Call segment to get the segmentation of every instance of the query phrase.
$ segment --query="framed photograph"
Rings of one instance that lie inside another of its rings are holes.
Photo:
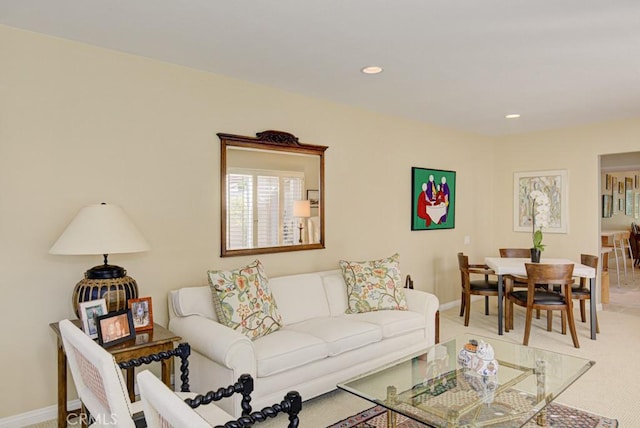
[[[106,299],[98,299],[96,300],[81,302],[79,305],[79,312],[83,330],[90,338],[94,339],[98,337],[97,322],[98,317],[108,313]]]
[[[613,204],[613,197],[614,196],[605,194],[606,195],[602,195],[602,217],[604,218],[608,218],[612,216]]]
[[[634,187],[633,182],[633,178],[629,177],[625,177],[625,216],[633,216],[633,212],[634,194],[633,189]]]
[[[529,194],[536,189],[548,195],[550,205],[550,222],[548,227],[544,228],[543,233],[568,233],[568,175],[567,170],[550,170],[546,171],[514,172],[514,231],[532,233],[533,206]]]
[[[605,174],[605,189],[607,190],[611,190],[611,183],[612,183],[611,179],[611,175],[609,174]]]
[[[152,302],[151,297],[142,297],[144,298],[130,299],[128,301],[128,308],[130,309],[133,319],[133,324],[136,332],[153,329],[153,321]]]
[[[618,211],[624,213],[625,209],[625,201],[623,198],[619,198],[621,199],[618,199]]]
[[[620,194],[624,194],[624,189],[625,183],[624,183],[621,178],[620,181],[618,183],[618,193]]]
[[[135,329],[133,323],[133,318],[130,309],[110,313],[97,317],[98,343],[106,348],[131,339],[135,339]]]
[[[455,228],[455,206],[456,184],[456,171],[412,167],[411,202],[411,231],[422,230],[451,229]]]
[[[313,208],[318,208],[319,206],[319,190],[310,189],[306,191],[307,196],[307,200],[311,201],[310,202],[310,207]]]
[[[634,218],[637,219],[640,217],[640,192],[636,192],[634,198]]]
[[[612,194],[615,193],[617,185],[617,177],[613,176],[612,177],[612,186],[611,188]]]

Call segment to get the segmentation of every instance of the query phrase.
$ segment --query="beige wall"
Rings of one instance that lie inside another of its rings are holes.
[[[470,235],[473,243],[465,249],[481,255],[491,235],[487,227],[492,212],[475,189],[479,177],[489,178],[494,165],[490,140],[312,99],[223,77],[0,26],[0,155],[0,250],[3,309],[1,315],[3,343],[20,345],[15,351],[2,353],[0,364],[6,368],[0,392],[0,418],[56,403],[55,340],[47,324],[73,315],[70,301],[72,288],[86,269],[101,262],[100,256],[49,256],[49,248],[81,206],[104,201],[122,206],[150,243],[151,252],[132,255],[111,255],[110,262],[124,266],[138,282],[142,295],[153,297],[155,321],[167,324],[166,295],[171,288],[206,283],[206,269],[237,267],[255,258],[219,258],[219,132],[251,135],[270,128],[291,132],[307,143],[330,146],[326,153],[326,249],[260,256],[269,276],[336,268],[339,259],[376,259],[400,252],[402,272],[411,274],[419,288],[437,292],[445,302],[457,298],[459,284],[454,254],[463,248],[463,235]],[[412,166],[458,170],[456,228],[452,230],[410,232],[410,190]]]
[[[530,246],[528,234],[512,232],[512,172],[545,169],[569,169],[570,182],[570,234],[545,237],[549,255],[578,255],[580,251],[597,252],[598,204],[598,153],[636,150],[640,120],[499,139],[486,138],[372,113],[193,70],[0,26],[0,270],[2,281],[2,310],[0,314],[4,344],[0,363],[5,369],[0,394],[0,418],[55,404],[56,396],[55,340],[47,324],[73,315],[70,302],[71,290],[86,269],[101,262],[100,257],[49,256],[48,249],[82,206],[103,201],[123,206],[153,248],[148,253],[110,256],[110,262],[124,266],[139,283],[141,295],[153,297],[155,321],[167,325],[166,292],[180,286],[206,284],[206,269],[233,268],[255,259],[251,257],[219,259],[219,132],[251,135],[268,128],[295,133],[302,142],[329,146],[326,159],[326,249],[260,256],[269,276],[336,268],[339,258],[366,260],[400,252],[402,272],[411,274],[418,288],[435,292],[444,304],[459,298],[459,278],[455,253],[464,249],[475,261],[505,245]],[[410,232],[410,171],[413,166],[457,171],[456,225],[454,230]],[[462,245],[467,234],[472,244]]]

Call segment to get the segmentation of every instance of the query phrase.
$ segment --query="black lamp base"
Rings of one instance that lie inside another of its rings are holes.
[[[92,279],[105,279],[120,278],[126,276],[126,270],[120,266],[105,264],[101,265],[95,266],[85,272],[85,278]]]

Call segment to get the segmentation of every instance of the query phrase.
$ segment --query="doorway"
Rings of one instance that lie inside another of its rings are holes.
[[[630,232],[632,223],[640,223],[640,152],[606,154],[600,156],[600,198],[601,203],[600,228],[601,232],[611,231]],[[609,269],[609,303],[603,297],[603,306],[605,310],[609,310],[628,313],[640,316],[640,269],[634,267],[633,255],[627,250],[618,250],[618,268],[613,252],[608,253]],[[609,237],[610,244],[613,237]],[[621,260],[624,252],[625,258]]]

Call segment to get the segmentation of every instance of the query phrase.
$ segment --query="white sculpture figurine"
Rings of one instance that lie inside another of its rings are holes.
[[[473,371],[482,376],[492,376],[497,374],[499,366],[497,361],[495,358],[495,353],[491,345],[481,340],[479,343],[473,339],[461,350],[458,356],[458,360],[461,365]]]

